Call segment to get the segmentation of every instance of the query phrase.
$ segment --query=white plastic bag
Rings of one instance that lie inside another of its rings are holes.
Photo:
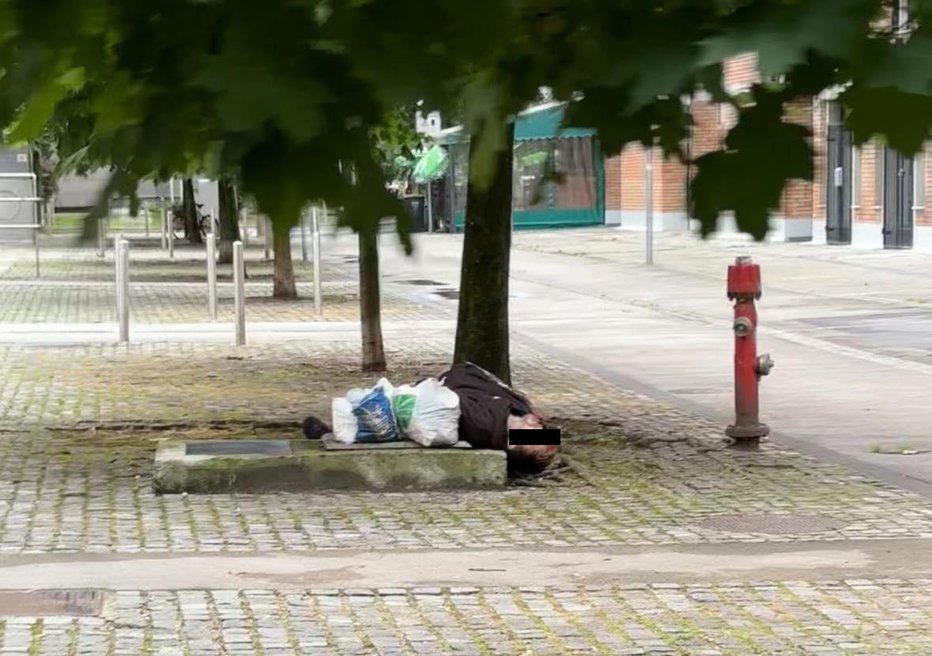
[[[416,397],[414,411],[406,432],[407,437],[425,447],[440,446],[451,446],[458,441],[458,426],[460,415],[459,398],[456,393],[444,386],[435,378],[430,378],[423,381],[415,387]]]
[[[385,394],[390,398],[392,397],[395,389],[388,379],[383,377],[371,388],[354,388],[348,391],[346,397],[354,408],[358,406],[361,401],[370,393],[374,390],[380,387],[384,390]]]
[[[332,425],[333,433],[337,440],[346,444],[351,444],[355,442],[358,426],[356,417],[353,412],[353,405],[347,397],[333,398],[332,405]]]
[[[400,438],[395,423],[391,403],[395,388],[386,378],[382,378],[371,388],[356,388],[349,390],[346,396],[332,399],[332,423],[333,433],[337,440],[346,444],[359,442],[388,441]],[[363,412],[361,417],[359,407],[373,392],[380,389],[384,394],[389,406],[389,422],[391,426],[386,427],[381,425],[386,418],[382,416],[373,416]],[[380,423],[376,427],[373,422]]]

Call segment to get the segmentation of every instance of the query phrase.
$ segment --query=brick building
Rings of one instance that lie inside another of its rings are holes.
[[[779,211],[772,216],[769,240],[831,242],[870,248],[919,248],[932,250],[932,207],[925,207],[926,189],[932,189],[932,168],[925,165],[931,149],[907,159],[872,142],[854,149],[840,125],[840,111],[827,91],[822,97],[800,102],[788,110],[787,119],[811,128],[815,171],[813,182],[793,181],[787,185]],[[616,156],[605,159],[605,223],[642,229],[645,219],[645,154],[641,145],[632,145]],[[687,222],[689,167],[672,160],[664,160],[658,150],[652,154],[653,172],[652,201],[655,230],[684,230]],[[695,128],[689,148],[694,157],[717,148],[736,118],[730,108],[714,104],[700,95],[691,100]],[[758,81],[755,55],[749,54],[725,63],[725,88],[735,93]],[[721,219],[719,232],[736,232],[733,221]]]

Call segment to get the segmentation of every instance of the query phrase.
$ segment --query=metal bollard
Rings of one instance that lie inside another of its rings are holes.
[[[116,318],[119,325],[123,313],[123,309],[124,302],[123,293],[124,289],[123,280],[124,276],[123,267],[123,261],[120,255],[120,242],[115,240],[114,247],[115,286],[116,314]]]
[[[734,424],[727,427],[726,435],[734,440],[736,446],[747,448],[757,448],[761,438],[767,436],[771,430],[759,420],[759,386],[760,378],[769,374],[774,364],[769,354],[757,356],[756,334],[758,323],[755,300],[760,298],[762,293],[760,270],[758,265],[753,264],[750,257],[737,257],[734,265],[728,267],[727,290],[728,299],[735,301],[733,329],[735,336],[734,371],[735,383],[735,403],[736,419]]]
[[[314,301],[315,313],[318,317],[322,316],[322,290],[320,252],[320,240],[319,217],[317,208],[313,206],[311,215],[312,223],[312,249],[313,263]]]
[[[262,218],[264,229],[264,257],[266,261],[270,260],[270,252],[272,237],[272,230],[271,221],[264,217]]]
[[[241,230],[240,230],[244,246],[248,246],[249,240],[249,216],[247,208],[243,208],[241,216]]]
[[[210,321],[216,321],[217,317],[217,281],[216,266],[217,262],[216,253],[216,235],[212,233],[206,236],[206,250],[207,272],[208,296],[208,312]]]
[[[302,256],[302,262],[307,265],[308,259],[308,254],[306,234],[307,230],[307,219],[306,212],[302,212],[300,219],[301,248]]]
[[[120,246],[123,240],[123,237],[121,233],[116,233],[118,234],[113,235],[112,239],[113,259],[114,257],[115,266],[119,268],[120,264]]]
[[[172,258],[174,257],[174,212],[170,210],[169,214],[168,231],[168,243],[169,257]]]
[[[162,199],[160,205],[161,236],[161,249],[166,249],[167,247],[168,236],[167,235],[169,227],[167,221],[167,214],[164,199]]]
[[[117,246],[116,254],[118,277],[118,294],[119,334],[121,343],[129,343],[130,276],[129,271],[129,263],[130,243],[126,240],[120,240]]]
[[[106,245],[106,237],[105,220],[102,218],[98,220],[98,251],[97,256],[101,258],[105,257]]]
[[[144,204],[145,228],[145,236],[148,238],[150,235],[150,208],[148,204]]]
[[[243,346],[246,342],[245,309],[245,274],[243,245],[241,241],[236,241],[233,245],[234,300],[235,310],[235,342],[237,346]]]

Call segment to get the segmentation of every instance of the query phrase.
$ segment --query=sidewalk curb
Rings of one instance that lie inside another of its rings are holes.
[[[723,429],[733,418],[729,415],[668,392],[630,376],[605,367],[589,359],[547,344],[521,331],[515,331],[516,336],[525,344],[567,364],[602,378],[618,386],[688,412],[720,422]],[[858,473],[888,485],[903,489],[928,499],[932,499],[932,482],[898,472],[889,467],[868,462],[778,431],[771,431],[770,441],[821,461],[844,466]]]

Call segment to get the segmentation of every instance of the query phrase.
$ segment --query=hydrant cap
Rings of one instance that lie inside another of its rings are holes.
[[[727,294],[729,298],[760,298],[761,294],[760,266],[751,263],[751,257],[738,257],[734,265],[728,266],[727,285]]]

